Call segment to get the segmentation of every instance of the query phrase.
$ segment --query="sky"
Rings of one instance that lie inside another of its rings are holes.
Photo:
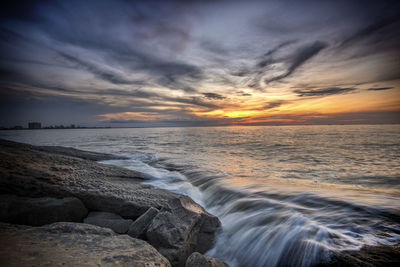
[[[100,1],[51,1],[2,1],[0,11],[0,127],[26,126],[29,121],[39,121],[45,126],[62,124],[66,125],[128,127],[209,126],[400,123],[400,1],[300,0],[294,1],[210,1],[130,1],[126,0]]]

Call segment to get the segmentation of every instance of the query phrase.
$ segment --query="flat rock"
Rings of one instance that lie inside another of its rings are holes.
[[[78,199],[74,197],[58,198],[45,197],[35,198],[21,197],[13,195],[0,195],[0,221],[18,224],[35,226],[39,226],[60,221],[67,222],[81,222],[88,212],[83,203]]]
[[[143,238],[154,217],[158,214],[159,210],[155,208],[151,207],[142,215],[131,224],[128,231],[128,235],[135,238]]]
[[[125,218],[135,219],[147,211],[151,206],[159,209],[170,200],[178,196],[165,190],[152,188],[151,186],[142,184],[143,180],[137,172],[114,166],[97,163],[92,160],[115,158],[111,155],[107,158],[106,154],[87,152],[70,148],[52,147],[40,147],[3,140],[0,140],[0,194],[11,194],[30,197],[77,197],[83,202],[87,209],[116,213]]]
[[[95,225],[112,229],[115,232],[121,234],[127,233],[129,228],[133,221],[129,219],[124,219],[120,216],[116,214],[112,213],[104,212],[90,212],[86,218],[84,219],[84,223]]]
[[[167,259],[161,255],[158,251],[146,242],[142,240],[132,238],[126,235],[117,235],[112,230],[92,225],[76,223],[56,223],[40,227],[16,227],[12,225],[0,224],[0,266],[18,267],[31,266],[107,266],[124,266],[149,267],[154,266],[163,267],[171,266]]]
[[[221,224],[218,218],[208,213],[199,205],[190,198],[186,196],[180,196],[182,197],[171,200],[157,215],[153,220],[146,233],[147,240],[167,258],[173,266],[184,266],[189,255],[196,251],[203,253],[212,247],[214,242],[214,234],[220,228]]]
[[[121,159],[127,159],[127,158],[110,154],[102,153],[87,151],[79,150],[74,148],[58,146],[40,146],[36,147],[38,150],[55,154],[63,155],[81,158],[84,159],[94,161],[110,160]]]
[[[185,266],[186,267],[227,267],[229,266],[225,263],[215,258],[209,257],[201,254],[197,252],[195,252],[190,255],[186,261]]]

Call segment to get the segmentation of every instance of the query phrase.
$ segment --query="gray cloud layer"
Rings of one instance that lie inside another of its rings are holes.
[[[385,84],[380,82],[400,80],[400,64],[394,60],[399,57],[400,36],[399,13],[400,7],[398,1],[334,1],[324,2],[308,0],[271,2],[267,1],[206,1],[106,1],[6,1],[0,12],[0,89],[4,98],[0,125],[10,125],[14,116],[16,124],[23,116],[24,106],[34,108],[30,103],[31,99],[35,99],[37,114],[43,114],[36,119],[46,121],[46,113],[39,110],[58,109],[51,103],[64,101],[75,107],[76,103],[85,103],[87,108],[82,111],[82,120],[88,121],[89,117],[108,112],[145,112],[149,114],[162,115],[160,108],[172,117],[168,123],[178,122],[180,118],[195,118],[191,110],[209,111],[237,105],[261,97],[260,103],[266,102],[260,95],[272,90],[275,95],[286,88],[300,88],[289,92],[295,99],[361,92],[353,87],[366,81],[349,78],[338,79],[336,84],[319,82],[316,88],[311,87],[314,80],[320,78],[311,71],[323,67],[326,72],[317,74],[323,76],[339,71],[345,74],[364,64],[362,77],[374,86],[363,92],[396,89],[397,84]],[[266,111],[284,105],[287,101],[280,100],[268,103],[263,107]],[[199,124],[216,123],[197,117]],[[310,87],[299,87],[305,78]],[[77,113],[73,120],[80,121]],[[285,87],[280,85],[290,83]]]
[[[279,75],[265,80],[266,84],[271,82],[280,80],[285,78],[293,74],[295,71],[297,69],[304,64],[314,56],[318,54],[321,50],[328,46],[325,42],[317,41],[313,43],[313,44],[305,46],[297,50],[291,57],[288,61],[289,65],[287,69],[284,74]]]

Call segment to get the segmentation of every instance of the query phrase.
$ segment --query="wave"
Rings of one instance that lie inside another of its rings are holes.
[[[116,165],[136,171],[145,179],[144,183],[189,196],[204,207],[210,212],[220,218],[223,228],[217,239],[215,246],[207,254],[221,259],[233,266],[310,266],[328,260],[330,253],[336,251],[360,249],[364,245],[386,244],[390,245],[400,243],[400,216],[397,211],[371,205],[362,204],[344,199],[320,194],[310,191],[288,191],[283,188],[269,188],[252,185],[235,184],[233,179],[226,174],[208,170],[203,170],[190,166],[179,166],[168,163],[166,159],[161,159],[154,154],[136,153],[130,155],[128,160],[118,160],[104,161],[103,163]]]

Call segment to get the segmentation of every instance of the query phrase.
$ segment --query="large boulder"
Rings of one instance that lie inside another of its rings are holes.
[[[0,224],[0,266],[16,266],[20,267],[29,266],[107,266],[166,267],[171,266],[167,259],[161,255],[158,251],[146,242],[142,240],[132,238],[127,235],[117,235],[112,230],[92,225],[76,223],[56,223],[40,227],[17,227],[10,225]]]
[[[146,233],[146,236],[150,244],[157,248],[165,257],[167,257],[173,266],[184,266],[186,260],[189,255],[196,251],[203,253],[210,249],[214,242],[214,234],[219,229],[221,224],[218,218],[208,213],[199,205],[190,198],[186,196],[182,196],[172,200],[167,203],[152,221]]]
[[[209,257],[201,254],[197,252],[193,252],[188,258],[185,264],[185,267],[227,267],[229,266],[225,263],[215,258]]]
[[[89,212],[88,217],[84,219],[84,223],[86,223],[108,228],[112,229],[115,232],[121,234],[127,233],[129,228],[132,223],[132,220],[128,219],[124,219],[120,216],[116,214],[112,213],[104,212]]]
[[[159,210],[155,208],[151,207],[142,215],[131,224],[129,228],[128,235],[135,238],[142,238],[145,234],[152,221],[154,217],[158,214]]]
[[[73,197],[59,198],[44,197],[36,198],[21,197],[13,195],[0,195],[0,221],[18,224],[35,226],[39,226],[61,221],[66,222],[81,222],[88,212],[83,203],[78,199]]]

